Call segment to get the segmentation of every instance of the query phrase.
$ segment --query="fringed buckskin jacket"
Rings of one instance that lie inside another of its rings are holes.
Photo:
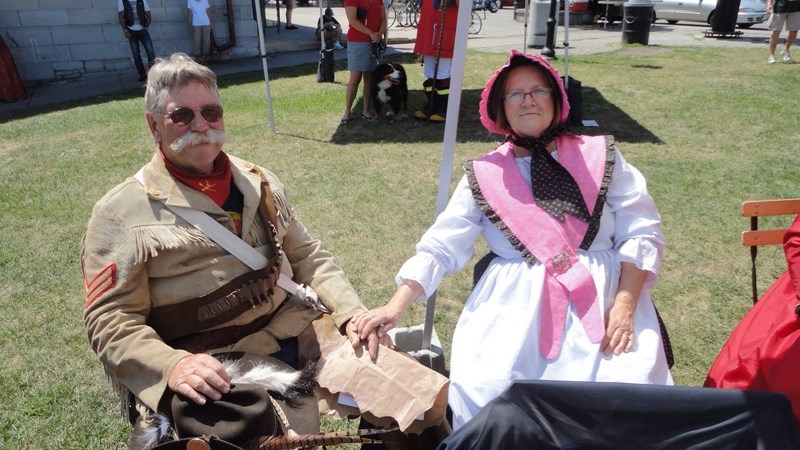
[[[129,391],[154,412],[166,389],[168,378],[176,363],[190,353],[169,346],[149,323],[165,305],[177,305],[215,291],[251,269],[170,210],[165,204],[188,207],[203,211],[235,233],[234,226],[229,216],[204,194],[176,181],[168,172],[160,155],[156,153],[141,173],[142,183],[132,177],[115,187],[96,203],[81,245],[82,268],[86,290],[84,318],[91,347],[98,355],[113,386],[125,402]],[[244,196],[242,231],[245,241],[269,259],[276,248],[284,253],[280,270],[298,283],[309,284],[332,313],[332,318],[339,329],[357,312],[366,310],[344,274],[318,240],[311,236],[288,201],[283,185],[273,174],[253,164],[231,156],[232,180]],[[262,302],[226,322],[210,327],[215,329],[250,324],[270,314],[274,315],[263,328],[243,337],[229,347],[203,350],[243,351],[270,355],[280,349],[277,340],[298,336],[321,313],[291,301],[281,306],[289,297],[276,286]],[[259,214],[261,171],[269,182],[277,212],[275,243],[265,227],[268,222]],[[186,317],[197,314],[197,308],[187,308]]]

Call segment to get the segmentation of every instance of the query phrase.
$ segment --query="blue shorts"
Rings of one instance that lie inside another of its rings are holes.
[[[377,65],[377,61],[371,56],[371,43],[367,42],[347,42],[347,55],[348,63],[347,67],[349,71],[368,72],[374,70]]]

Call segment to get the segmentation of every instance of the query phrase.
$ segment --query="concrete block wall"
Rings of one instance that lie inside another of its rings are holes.
[[[135,71],[129,44],[122,33],[117,14],[117,0],[1,0],[0,5],[0,33],[10,50],[23,83],[29,85],[44,82],[76,78],[89,74],[108,71]],[[149,30],[153,41],[156,56],[165,56],[177,51],[191,53],[192,45],[189,26],[185,14],[187,0],[148,0],[153,21]],[[236,43],[221,55],[227,59],[258,55],[258,30],[253,14],[252,0],[231,0]],[[226,0],[210,0],[218,44],[230,42]]]

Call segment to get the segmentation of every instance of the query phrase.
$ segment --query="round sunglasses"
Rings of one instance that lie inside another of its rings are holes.
[[[180,107],[164,114],[167,117],[175,124],[179,126],[185,126],[191,123],[195,116],[195,110],[185,107]],[[201,116],[209,123],[215,123],[222,119],[223,115],[223,107],[216,105],[208,105],[199,110]]]

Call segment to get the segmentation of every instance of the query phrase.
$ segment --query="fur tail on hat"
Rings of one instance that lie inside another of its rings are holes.
[[[131,439],[131,444],[130,448],[134,449],[149,450],[155,447],[163,442],[177,439],[177,435],[174,430],[170,418],[166,415],[157,413],[150,416],[148,420],[139,422],[140,431],[134,433]]]
[[[300,371],[281,369],[269,364],[259,364],[243,373],[240,364],[236,361],[224,361],[223,366],[230,376],[233,384],[251,384],[260,385],[267,389],[274,396],[285,401],[290,407],[295,407],[300,397],[313,393],[317,371],[317,366],[315,362],[310,362]]]

